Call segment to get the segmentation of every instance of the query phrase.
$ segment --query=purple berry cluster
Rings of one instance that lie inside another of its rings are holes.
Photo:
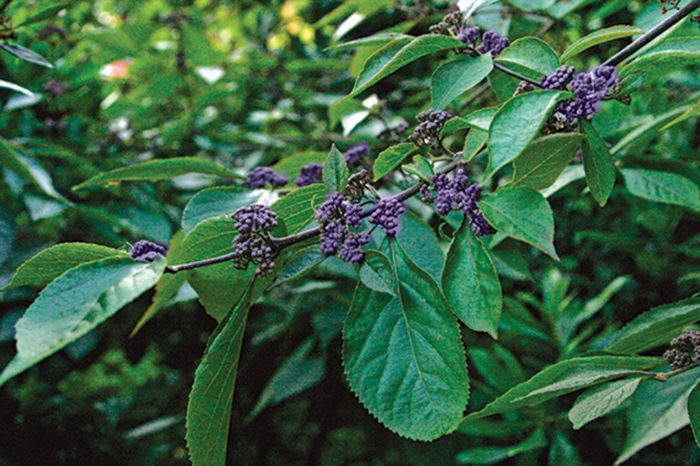
[[[439,134],[447,120],[453,116],[448,112],[443,110],[427,110],[417,115],[416,118],[420,122],[408,139],[417,146],[428,146],[437,143]]]
[[[248,173],[245,183],[248,187],[256,188],[263,187],[269,184],[275,186],[283,186],[288,183],[288,179],[284,176],[275,172],[268,167],[256,167]]]
[[[358,233],[350,233],[348,227],[356,229],[362,227],[363,211],[361,205],[349,202],[344,196],[336,191],[332,191],[316,211],[316,219],[321,225],[321,236],[320,251],[327,256],[339,254],[340,259],[350,263],[361,264],[364,260],[364,251],[360,248],[369,243],[371,239],[369,233],[362,232]]]
[[[489,53],[493,56],[498,55],[510,45],[509,40],[491,29],[483,33],[481,46],[477,49],[481,54]]]
[[[139,261],[145,261],[150,262],[156,259],[160,255],[164,257],[168,254],[168,247],[162,244],[146,240],[139,240],[131,246],[129,253],[132,259]]]
[[[556,69],[553,73],[543,78],[540,82],[540,87],[545,90],[554,90],[563,89],[565,85],[570,81],[575,69],[573,66],[563,65]]]
[[[269,274],[273,271],[275,266],[274,260],[275,252],[269,234],[278,224],[275,212],[268,207],[260,204],[255,204],[239,208],[231,217],[236,221],[235,226],[239,233],[234,239],[232,244],[235,256],[232,261],[237,269],[245,270],[252,261],[257,267],[255,273],[260,276]]]
[[[590,71],[582,72],[574,75],[568,87],[576,94],[576,98],[561,103],[557,110],[565,119],[567,123],[572,122],[582,117],[590,119],[599,111],[602,102],[608,93],[616,83],[617,77],[617,71],[614,66],[604,65],[600,65]]]
[[[477,41],[481,35],[481,31],[479,27],[474,26],[472,27],[465,27],[458,33],[457,37],[462,43],[467,44],[471,44]]]
[[[400,200],[393,198],[388,199],[383,199],[378,202],[375,209],[369,217],[369,222],[382,228],[387,236],[394,237],[397,235],[399,228],[399,223],[398,219],[406,210],[404,203]]]
[[[318,163],[309,163],[301,169],[300,175],[296,178],[295,183],[298,187],[308,186],[318,181],[322,173],[323,165]]]
[[[370,145],[366,142],[361,142],[355,144],[351,146],[345,151],[344,155],[345,159],[348,164],[354,164],[360,161],[361,158],[365,156],[368,153]]]
[[[57,97],[63,94],[68,88],[68,86],[66,82],[54,80],[52,79],[45,83],[43,87],[45,91],[46,91],[54,97]]]
[[[431,179],[437,192],[434,197],[434,204],[436,212],[441,216],[445,216],[449,214],[451,210],[461,210],[464,214],[470,218],[470,226],[473,232],[477,236],[483,236],[495,233],[495,231],[479,210],[477,202],[481,194],[481,187],[475,183],[469,183],[467,173],[463,168],[459,168],[455,173],[451,180],[444,174],[434,175]]]
[[[663,356],[674,370],[686,367],[693,363],[700,362],[700,331],[685,331],[670,342],[671,349],[666,351]]]

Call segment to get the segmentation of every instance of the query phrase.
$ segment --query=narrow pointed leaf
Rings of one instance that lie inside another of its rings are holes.
[[[581,135],[577,133],[559,133],[543,137],[533,142],[513,161],[514,171],[513,179],[510,186],[530,187],[539,191],[552,185],[570,162],[581,142]]]
[[[378,155],[373,167],[374,182],[388,174],[403,162],[403,160],[416,150],[416,146],[412,143],[400,143],[400,144],[387,148]]]
[[[586,50],[597,45],[617,39],[631,36],[637,34],[642,34],[644,31],[634,26],[622,25],[618,25],[595,31],[579,39],[569,46],[561,55],[560,60],[564,62]]]
[[[161,258],[151,263],[137,262],[128,257],[110,257],[105,259],[84,263],[67,271],[50,283],[30,306],[16,325],[17,354],[0,375],[0,385],[84,335],[111,316],[128,303],[156,284],[165,267],[165,260]]]
[[[581,119],[580,124],[586,136],[582,146],[582,156],[584,169],[588,186],[594,199],[602,206],[606,204],[609,197],[612,192],[615,180],[615,168],[613,160],[607,145],[589,121],[585,119]]]
[[[502,306],[502,291],[496,269],[487,250],[481,241],[476,238],[469,227],[469,223],[466,219],[455,234],[448,252],[442,276],[442,285],[446,298],[456,316],[471,329],[477,331],[484,331],[490,334],[493,338],[497,338],[497,332]]]
[[[464,56],[444,64],[438,68],[432,76],[431,87],[432,102],[431,107],[436,110],[443,109],[455,99],[487,77],[493,67],[492,59],[489,53],[475,57]]]
[[[0,80],[0,88],[4,88],[12,90],[23,94],[29,97],[33,97],[37,95],[29,90],[23,87],[11,82],[3,80]]]
[[[346,186],[349,175],[349,170],[343,154],[333,145],[323,165],[322,173],[324,182],[328,189],[332,191],[337,191],[342,193]]]
[[[497,463],[513,457],[525,452],[541,448],[547,446],[547,439],[541,426],[530,436],[522,442],[518,444],[506,447],[494,446],[496,447],[482,447],[472,448],[461,452],[456,455],[455,461],[460,464],[474,465],[491,464]]]
[[[688,414],[692,430],[696,445],[700,446],[700,385],[696,385],[694,389],[690,393],[687,404]]]
[[[468,399],[469,387],[466,363],[458,326],[435,282],[411,261],[400,248],[395,246],[394,257],[396,296],[373,291],[358,282],[344,330],[344,365],[349,384],[362,403],[379,421],[398,434],[415,440],[432,440],[456,428]]]
[[[568,417],[572,424],[574,429],[578,430],[584,425],[609,413],[620,406],[623,402],[631,396],[637,388],[641,380],[641,377],[634,377],[611,382],[593,388],[586,391],[580,395],[568,413]]]
[[[33,51],[17,44],[12,44],[3,42],[0,43],[0,47],[9,53],[25,61],[30,62],[42,66],[50,68],[54,67],[49,61],[40,55]]]

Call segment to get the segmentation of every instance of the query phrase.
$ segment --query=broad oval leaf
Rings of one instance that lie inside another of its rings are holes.
[[[584,171],[585,171],[587,184],[591,192],[591,194],[601,207],[605,205],[613,189],[615,180],[615,168],[613,160],[607,145],[589,121],[582,118],[579,122],[586,136],[582,146],[582,155]]]
[[[466,363],[458,325],[436,283],[407,257],[400,247],[395,246],[394,260],[396,288],[396,296],[373,291],[358,282],[343,332],[344,346],[344,366],[350,386],[365,407],[392,431],[414,440],[432,440],[454,429],[458,424],[468,399],[469,387]]]
[[[267,190],[257,190],[249,191],[233,186],[227,186],[225,187],[214,187],[201,190],[190,199],[183,211],[181,224],[184,231],[188,234],[200,223],[207,219],[224,215],[232,215],[238,208],[261,202],[267,197]]]
[[[349,170],[343,154],[337,149],[335,145],[332,145],[331,149],[323,165],[322,174],[324,182],[329,190],[337,191],[342,193],[346,186],[349,175]]]
[[[624,168],[621,170],[627,189],[634,195],[649,200],[662,203],[680,205],[700,212],[700,187],[691,180],[676,173],[638,168]]]
[[[76,190],[130,180],[162,180],[171,179],[177,176],[189,173],[199,173],[233,178],[244,179],[245,177],[220,165],[205,159],[194,157],[176,157],[172,158],[151,160],[116,169],[97,175],[72,188]]]
[[[402,163],[404,159],[416,150],[416,146],[412,143],[400,143],[400,144],[387,148],[378,155],[373,167],[374,182],[378,180],[389,173]]]
[[[555,51],[547,43],[536,37],[524,37],[514,41],[511,45],[495,58],[495,61],[506,66],[514,71],[519,72],[533,79],[540,79],[547,75],[552,73],[560,64],[559,60]]]
[[[495,108],[486,108],[478,110],[469,114],[464,117],[454,117],[447,121],[443,127],[440,134],[441,137],[453,132],[469,128],[478,129],[478,130],[488,132],[492,121],[498,109],[494,107]]]
[[[165,260],[160,258],[151,263],[137,262],[128,257],[111,257],[86,263],[68,270],[49,284],[29,307],[16,325],[17,354],[4,369],[0,376],[0,385],[84,335],[111,316],[128,303],[156,284],[165,267]]]
[[[83,263],[115,256],[124,257],[130,256],[123,251],[100,245],[87,243],[60,243],[40,252],[28,260],[19,267],[8,285],[2,290],[25,286],[43,287],[68,270]]]
[[[558,133],[545,136],[533,142],[513,161],[514,175],[509,187],[530,187],[537,190],[542,190],[552,185],[570,162],[580,144],[582,138],[579,133]]]
[[[497,332],[502,306],[502,291],[496,269],[487,250],[481,241],[477,239],[470,229],[469,222],[465,219],[456,233],[448,251],[442,275],[442,287],[453,312],[463,323],[473,330],[488,332],[495,340]]]
[[[645,357],[595,356],[573,358],[562,361],[547,367],[526,381],[512,388],[482,409],[466,416],[465,422],[471,420],[528,406],[534,406],[552,398],[558,397],[571,392],[610,380],[628,375],[637,375],[636,371],[645,370],[662,362],[663,358]]]
[[[489,160],[486,172],[489,176],[516,158],[527,146],[538,133],[559,100],[569,94],[561,91],[541,91],[522,94],[512,98],[503,104],[494,117],[490,126],[488,143],[489,151]]]
[[[554,259],[559,260],[553,243],[554,237],[554,223],[552,209],[542,194],[529,188],[517,188],[502,189],[485,196],[479,201],[479,205],[487,220],[499,231],[515,239],[521,240],[539,249]]]
[[[568,413],[568,417],[576,431],[586,424],[609,413],[618,407],[633,394],[642,379],[641,377],[635,377],[611,382],[589,389],[579,396],[573,406]]]
[[[485,54],[474,57],[466,55],[442,65],[436,70],[432,77],[431,86],[431,92],[432,100],[431,107],[436,110],[443,109],[455,99],[487,77],[493,68],[493,62],[490,54]]]
[[[42,66],[50,68],[54,67],[49,61],[42,56],[31,50],[17,44],[12,44],[3,42],[0,43],[0,47],[9,53],[25,61],[30,62]]]
[[[642,34],[645,32],[635,26],[623,25],[618,25],[595,31],[579,39],[569,46],[562,54],[560,58],[561,62],[564,62],[586,50],[597,45],[617,39],[631,36],[637,34]]]
[[[271,208],[276,212],[279,218],[283,221],[286,228],[286,233],[290,235],[300,232],[314,217],[315,209],[323,203],[328,193],[328,189],[326,185],[322,184],[314,184],[296,189],[272,204]]]
[[[430,34],[420,36],[416,38],[404,38],[396,39],[375,52],[365,63],[352,91],[348,96],[354,96],[406,65],[422,57],[438,51],[457,48],[463,48],[464,44],[457,39],[442,35]]]
[[[226,462],[226,449],[228,437],[230,418],[239,359],[249,308],[250,286],[246,286],[236,305],[214,331],[215,336],[206,349],[203,357],[195,373],[193,386],[189,396],[186,420],[186,436],[187,446],[193,466],[224,466]]]

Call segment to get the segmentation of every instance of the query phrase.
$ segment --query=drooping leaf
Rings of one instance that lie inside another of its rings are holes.
[[[492,59],[489,53],[475,57],[471,57],[467,55],[446,63],[439,67],[432,76],[431,89],[432,102],[431,107],[437,110],[443,109],[455,99],[487,77],[493,67]]]
[[[121,257],[130,257],[123,251],[100,245],[87,243],[61,243],[41,251],[20,266],[10,281],[3,290],[24,286],[43,287],[68,270],[84,263],[116,256]]]
[[[605,205],[609,197],[612,192],[615,180],[615,166],[607,145],[589,121],[585,119],[581,119],[580,124],[586,136],[582,146],[582,156],[584,169],[587,183],[592,195],[601,207]]]
[[[588,49],[597,45],[617,39],[631,36],[637,34],[642,34],[644,31],[635,26],[623,25],[618,25],[597,30],[579,39],[572,44],[562,53],[560,58],[561,62],[565,62],[571,58]]]
[[[544,197],[538,192],[529,188],[502,189],[485,196],[479,201],[479,205],[487,220],[499,231],[511,237],[525,242],[539,249],[556,260],[559,259],[553,244],[554,236],[554,223],[552,210]]]
[[[257,203],[263,202],[267,196],[267,191],[263,190],[242,190],[238,187],[232,186],[223,187],[219,186],[204,189],[198,192],[192,197],[183,210],[181,226],[188,235],[198,224],[207,219],[224,215],[232,215],[238,208]]]
[[[189,454],[193,466],[224,466],[226,462],[226,450],[231,410],[240,354],[250,303],[249,296],[251,292],[250,286],[246,285],[234,308],[230,310],[214,332],[195,374],[194,381],[189,397],[186,420],[186,437]]]
[[[518,157],[538,133],[558,101],[568,94],[560,91],[541,91],[522,94],[508,100],[496,113],[490,126],[488,143],[489,151],[489,160],[486,174],[491,175],[511,161]]]
[[[676,173],[638,168],[624,168],[621,170],[627,189],[634,195],[652,201],[683,206],[696,211],[700,211],[700,187],[691,180]]]
[[[513,179],[511,183],[511,187],[530,187],[537,190],[542,190],[553,184],[574,156],[582,138],[579,133],[557,133],[540,138],[532,143],[513,161],[514,171]]]
[[[366,61],[362,70],[356,81],[353,89],[349,96],[353,96],[358,94],[392,73],[414,61],[425,56],[442,50],[458,48],[463,48],[464,44],[457,39],[448,36],[431,34],[420,36],[416,38],[404,38],[396,39],[383,47],[376,52]]]
[[[457,323],[436,283],[407,257],[400,247],[394,245],[392,261],[394,265],[396,296],[373,291],[358,282],[344,329],[344,365],[349,384],[362,403],[379,421],[398,434],[415,440],[432,440],[454,429],[458,424],[467,401],[469,392],[467,369]]]
[[[626,461],[641,449],[666,437],[689,424],[689,419],[686,405],[689,395],[698,382],[699,370],[695,369],[672,378],[663,383],[653,380],[646,380],[641,382],[631,399],[631,406],[627,408],[628,426],[627,437],[624,448],[614,464],[618,465]]]
[[[393,267],[389,259],[382,253],[376,250],[368,250],[365,254],[365,260],[359,271],[359,278],[364,285],[372,290],[393,295],[395,288]]]
[[[547,440],[544,434],[544,430],[540,427],[530,436],[520,443],[509,447],[496,446],[492,447],[478,447],[462,451],[456,455],[455,460],[458,464],[480,465],[497,463],[513,457],[525,452],[541,448],[547,446]]]
[[[313,219],[315,210],[325,199],[328,193],[328,187],[323,184],[313,184],[300,188],[296,189],[271,205],[271,207],[284,222],[286,228],[287,234],[295,234],[299,232]]]
[[[538,80],[551,73],[560,65],[556,52],[547,43],[536,37],[524,37],[514,41],[511,45],[496,57],[495,61],[506,66],[514,71],[519,72],[533,79]]]
[[[349,170],[343,154],[333,144],[324,164],[322,173],[324,182],[329,190],[334,191],[343,192],[347,183],[349,176]]]
[[[634,320],[602,342],[599,347],[606,347],[607,350],[618,353],[638,353],[666,343],[688,325],[700,320],[700,296],[679,301],[654,308],[638,316]]]
[[[376,181],[388,174],[404,161],[404,159],[416,150],[416,146],[412,143],[400,143],[400,144],[387,148],[378,155],[373,167],[373,179]]]
[[[104,321],[155,284],[163,272],[166,261],[160,258],[151,263],[137,262],[128,257],[117,256],[81,264],[65,272],[49,284],[29,307],[16,325],[17,354],[4,369],[0,376],[0,385],[84,335]]]
[[[496,269],[487,250],[481,241],[472,233],[468,220],[465,219],[455,235],[448,251],[442,275],[442,286],[447,300],[456,316],[466,325],[473,330],[486,332],[496,339],[502,304],[502,291]]]
[[[33,63],[42,66],[50,68],[54,67],[49,61],[40,55],[33,51],[17,44],[12,44],[5,42],[0,42],[0,47],[7,52],[25,61]]]
[[[109,171],[93,177],[73,187],[73,191],[92,187],[101,186],[122,181],[145,180],[162,180],[171,179],[177,176],[189,173],[199,173],[233,178],[244,179],[244,176],[206,159],[194,157],[176,157],[165,159],[157,159],[139,163]]]
[[[697,384],[689,395],[687,403],[688,414],[692,430],[696,445],[700,446],[700,389]]]
[[[640,377],[632,377],[603,384],[586,391],[579,396],[567,415],[572,424],[574,429],[578,430],[584,425],[609,413],[618,407],[635,392],[642,378]]]
[[[593,356],[568,359],[549,366],[536,374],[528,380],[512,388],[479,411],[469,414],[465,419],[466,423],[471,420],[528,406],[534,406],[550,399],[597,384],[628,375],[634,375],[637,370],[645,370],[658,364],[664,359],[651,357]]]

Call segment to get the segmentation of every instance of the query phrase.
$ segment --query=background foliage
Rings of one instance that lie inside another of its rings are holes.
[[[53,260],[56,268],[34,272],[0,293],[0,355],[4,366],[15,354],[15,324],[45,285],[90,254],[113,267],[116,276],[132,265],[122,252],[141,237],[170,244],[169,265],[220,254],[233,238],[230,218],[220,217],[253,202],[273,203],[278,195],[268,190],[241,190],[239,179],[254,166],[270,166],[294,178],[305,163],[325,161],[332,143],[342,152],[355,142],[369,141],[377,181],[397,167],[405,154],[381,152],[404,140],[387,131],[435,104],[462,116],[503,103],[518,83],[485,63],[473,64],[482,74],[452,96],[430,81],[455,71],[444,69],[448,52],[431,53],[381,80],[363,79],[364,61],[387,42],[379,39],[353,46],[332,46],[383,32],[422,35],[447,12],[447,2],[286,0],[266,2],[100,0],[96,2],[11,1],[5,12],[6,43],[25,47],[0,54],[1,135],[0,284],[7,285],[22,262],[56,243],[90,242],[115,249],[69,251]],[[583,132],[600,134],[588,144],[609,147],[617,166],[612,194],[605,203],[605,180],[585,182],[583,170],[593,146],[532,181],[526,153],[491,180],[493,190],[514,178],[523,200],[534,189],[543,189],[554,216],[556,250],[506,239],[491,248],[504,296],[500,324],[488,334],[462,330],[471,378],[468,413],[476,413],[499,396],[514,404],[507,390],[537,374],[545,378],[573,356],[583,356],[577,367],[598,367],[623,354],[660,355],[670,339],[696,320],[697,300],[668,308],[692,315],[650,343],[614,332],[646,310],[687,298],[698,290],[700,242],[697,200],[700,92],[698,69],[700,29],[686,19],[664,37],[665,42],[621,73],[623,90],[631,94],[630,104],[609,100]],[[260,297],[248,313],[230,423],[228,455],[230,464],[413,464],[494,463],[609,464],[639,446],[649,445],[633,461],[652,464],[693,463],[700,453],[675,403],[694,388],[698,371],[689,371],[667,385],[634,377],[559,397],[521,410],[487,408],[501,417],[469,418],[452,434],[427,444],[400,438],[375,420],[350,392],[341,361],[341,332],[355,287],[356,271],[337,260],[326,260],[300,278],[294,277]],[[0,464],[138,464],[189,464],[185,440],[185,411],[196,368],[216,324],[245,292],[246,275],[224,264],[164,277],[152,292],[120,291],[136,299],[112,318],[4,385],[0,395]],[[664,18],[658,1],[510,1],[483,4],[472,17],[475,24],[515,39],[535,35],[551,47],[554,58],[585,69],[596,65]],[[439,283],[450,236],[475,241],[453,216],[443,225],[423,204],[411,201],[398,239],[409,246],[408,256]],[[286,234],[301,231],[307,222],[289,215],[303,204],[308,214],[327,187],[313,184],[304,194],[293,193],[272,206],[285,216]],[[465,144],[463,125],[445,143],[467,154],[471,142],[478,176],[506,165],[477,153],[483,144],[473,122]],[[605,390],[621,394],[612,413],[588,424],[586,417]],[[526,55],[506,51],[498,60],[536,78],[542,55],[529,68]],[[590,33],[609,26],[615,40],[576,42]],[[393,184],[406,188],[411,181],[407,169],[394,174]],[[664,416],[681,419],[675,429],[658,427]],[[487,215],[499,200],[485,196],[483,209]],[[130,171],[135,163],[158,159],[157,165]],[[311,262],[319,259],[300,247],[295,254]],[[509,142],[488,139],[492,151]],[[100,279],[84,278],[97,287],[109,286]],[[241,286],[218,291],[220,281]],[[442,278],[446,296],[454,280]],[[630,356],[630,369],[644,358]],[[198,298],[192,287],[210,290]]]

